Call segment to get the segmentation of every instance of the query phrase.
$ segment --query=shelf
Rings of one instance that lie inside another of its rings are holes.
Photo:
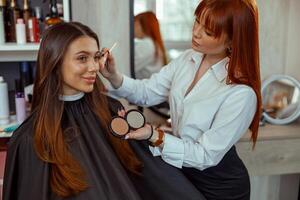
[[[39,43],[28,43],[24,44],[10,43],[3,43],[5,44],[0,44],[0,51],[38,51],[39,47]]]
[[[39,43],[28,43],[24,44],[10,43],[3,43],[5,44],[0,44],[0,62],[10,62],[31,61],[36,61],[39,48]],[[63,4],[64,14],[64,21],[68,22],[69,20],[70,22],[71,13],[70,0],[62,0]]]

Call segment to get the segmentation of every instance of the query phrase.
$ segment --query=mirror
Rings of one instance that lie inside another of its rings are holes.
[[[300,83],[295,79],[289,76],[285,75],[273,75],[267,79],[263,83],[262,88],[262,92],[263,118],[268,122],[274,124],[287,124],[292,122],[297,119],[300,115]]]
[[[131,60],[131,76],[138,79],[149,78],[152,74],[157,72],[165,65],[175,58],[180,55],[180,53],[191,47],[192,26],[194,21],[194,11],[200,0],[192,0],[188,1],[182,0],[165,1],[161,0],[130,0],[131,12]],[[165,118],[170,118],[168,101],[163,103],[149,108],[149,109]],[[179,16],[178,13],[182,13]]]

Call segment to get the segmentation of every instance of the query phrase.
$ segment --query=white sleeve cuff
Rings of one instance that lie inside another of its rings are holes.
[[[168,134],[165,133],[164,144],[161,154],[164,161],[178,168],[182,168],[184,156],[184,145],[183,140],[179,138],[172,135]]]
[[[159,147],[155,147],[149,146],[149,150],[150,150],[153,156],[161,156],[161,149]]]

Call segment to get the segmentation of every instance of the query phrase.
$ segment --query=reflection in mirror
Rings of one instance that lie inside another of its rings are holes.
[[[278,124],[284,124],[289,123],[293,121],[300,116],[300,83],[296,80],[291,77],[282,75],[273,75],[263,83],[262,93],[263,105],[264,113],[263,114],[267,121],[271,123]]]
[[[184,0],[175,0],[171,1],[157,0],[138,0],[132,1],[133,10],[131,24],[132,39],[134,46],[134,63],[133,67],[131,70],[132,76],[139,79],[148,78],[154,73],[158,72],[165,65],[173,59],[174,59],[187,49],[191,48],[192,27],[194,20],[194,11],[200,0],[192,0],[188,1]],[[156,106],[150,107],[150,110],[163,117],[170,118],[168,101]]]

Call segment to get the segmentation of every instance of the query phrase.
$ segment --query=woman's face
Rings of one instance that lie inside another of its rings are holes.
[[[94,84],[96,80],[96,73],[99,69],[99,65],[98,63],[101,56],[95,39],[87,36],[82,36],[71,43],[65,55],[62,66],[63,88],[63,95],[71,95],[75,94],[79,92],[83,92],[87,93],[92,91],[94,87]]]
[[[227,37],[224,33],[220,38],[215,38],[213,33],[207,29],[200,23],[199,18],[196,18],[195,23],[194,21],[192,40],[192,48],[196,51],[209,55],[219,55],[223,54],[226,55],[226,50],[229,46],[229,42],[227,42]]]

